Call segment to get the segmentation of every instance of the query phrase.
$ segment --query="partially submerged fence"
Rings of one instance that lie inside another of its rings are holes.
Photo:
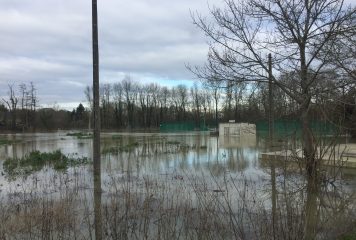
[[[169,123],[164,123],[160,124],[160,132],[174,132],[193,131],[207,131],[208,129],[208,128],[205,124],[201,123],[200,125],[196,124],[193,122],[173,122]]]
[[[302,129],[302,125],[301,121],[297,120],[275,120],[274,123],[274,133],[277,134],[285,134],[300,133]],[[336,126],[328,122],[324,121],[311,121],[310,126],[313,131],[318,134],[325,135],[333,134],[337,132],[337,130]],[[268,125],[268,121],[260,121],[256,122],[256,128],[257,132],[268,132],[269,127]]]

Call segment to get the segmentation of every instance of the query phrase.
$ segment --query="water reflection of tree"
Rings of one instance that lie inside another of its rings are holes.
[[[228,159],[227,163],[228,165],[228,169],[241,172],[247,169],[249,163],[245,156],[246,152],[245,153],[245,149],[241,148],[238,148],[234,149],[228,149]],[[236,151],[233,151],[234,150]]]

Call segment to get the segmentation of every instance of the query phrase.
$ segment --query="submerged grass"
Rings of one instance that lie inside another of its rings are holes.
[[[104,154],[112,153],[113,154],[121,152],[129,152],[133,150],[140,145],[139,144],[138,142],[133,142],[123,146],[116,146],[103,149],[102,152]]]
[[[7,145],[12,144],[18,142],[15,140],[1,139],[0,140],[0,146],[3,145]]]
[[[114,135],[113,134],[112,139],[121,139],[124,137],[121,135]]]
[[[79,139],[89,139],[93,138],[93,135],[89,133],[77,132],[73,133],[67,133],[66,136],[70,136],[77,137]]]
[[[45,166],[49,166],[58,171],[63,171],[70,167],[76,166],[89,163],[89,159],[85,157],[79,158],[75,158],[69,157],[63,154],[60,150],[55,150],[57,151],[47,153],[47,152],[34,151],[23,157],[19,159],[13,158],[9,158],[4,161],[3,166],[5,174],[11,179],[13,179],[19,176],[25,176],[38,171],[42,170]]]

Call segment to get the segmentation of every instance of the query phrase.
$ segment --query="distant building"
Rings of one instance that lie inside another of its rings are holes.
[[[255,124],[243,123],[238,123],[230,122],[228,123],[220,123],[219,126],[219,135],[222,136],[234,136],[251,135],[255,135],[256,133],[256,126]]]

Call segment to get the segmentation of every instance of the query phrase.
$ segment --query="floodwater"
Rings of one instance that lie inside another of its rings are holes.
[[[249,178],[257,180],[268,178],[268,172],[260,165],[259,154],[264,148],[264,140],[253,135],[242,138],[236,137],[221,137],[211,136],[207,133],[187,132],[189,133],[101,133],[102,169],[103,179],[110,173],[128,173],[136,178],[147,176],[154,177],[168,175],[180,177],[184,175],[212,175],[216,177],[222,176],[227,173],[239,173]],[[10,144],[0,146],[0,190],[13,189],[18,185],[30,187],[32,183],[23,178],[9,180],[3,168],[3,163],[7,158],[18,159],[25,156],[34,151],[49,152],[59,150],[66,155],[76,157],[85,157],[92,158],[92,138],[71,136],[65,130],[51,133],[30,133],[2,135],[0,138],[10,140]],[[54,173],[52,169],[46,169],[35,174],[36,181],[41,178],[48,182]],[[90,165],[86,174],[91,175]]]
[[[260,153],[268,151],[269,145],[264,137],[253,135],[238,137],[211,136],[207,133],[188,132],[186,133],[102,133],[101,144],[101,155],[104,197],[108,198],[113,190],[105,184],[115,175],[131,181],[133,179],[146,183],[147,176],[160,179],[174,185],[179,185],[185,193],[180,202],[191,195],[191,190],[197,192],[194,201],[202,201],[196,183],[191,180],[187,183],[181,183],[192,176],[199,178],[203,176],[207,177],[215,188],[209,189],[215,194],[223,193],[233,189],[237,190],[235,194],[231,191],[230,195],[220,207],[228,202],[229,198],[242,199],[242,205],[236,204],[235,208],[229,207],[230,211],[239,212],[240,207],[246,208],[246,195],[250,204],[255,204],[257,198],[264,198],[263,202],[265,209],[275,211],[279,209],[280,219],[285,218],[283,208],[305,210],[299,208],[298,204],[292,201],[300,201],[306,204],[306,227],[299,231],[313,232],[307,228],[320,229],[313,216],[322,205],[327,211],[319,211],[325,215],[331,209],[336,212],[331,205],[332,201],[347,212],[348,216],[356,217],[356,212],[348,209],[355,209],[356,177],[356,169],[340,169],[332,176],[327,174],[323,175],[322,183],[317,188],[301,174],[299,167],[284,168],[263,162],[260,158]],[[92,139],[87,137],[70,136],[65,130],[52,133],[32,133],[1,135],[0,138],[10,140],[12,143],[0,146],[0,191],[2,195],[28,189],[36,191],[38,183],[50,193],[57,193],[56,187],[60,187],[63,182],[66,184],[80,174],[82,189],[92,189],[92,172],[91,165],[80,166],[80,171],[70,168],[63,172],[57,173],[52,169],[43,169],[38,173],[18,179],[9,179],[4,170],[2,164],[7,158],[18,159],[36,150],[42,152],[52,152],[59,149],[67,156],[92,158]],[[287,139],[279,138],[274,144],[274,150],[288,148],[293,143]],[[240,188],[247,188],[251,182],[255,183],[255,191],[247,191],[241,196]],[[240,185],[233,182],[237,179],[248,179],[249,183],[243,180]],[[215,195],[202,202],[206,202],[211,198],[216,202]],[[323,202],[321,196],[327,196],[327,200]],[[296,191],[301,191],[301,195],[295,196]],[[61,177],[69,174],[71,179]],[[338,203],[347,202],[347,207]],[[201,186],[207,183],[206,177],[203,182]],[[293,212],[294,216],[303,215]],[[354,222],[356,218],[346,221]],[[317,198],[314,192],[319,192]],[[321,187],[324,192],[320,194]],[[283,232],[282,228],[277,231]],[[219,180],[223,179],[222,184]]]
[[[130,172],[132,176],[156,176],[173,174],[180,175],[190,174],[220,177],[227,173],[232,174],[239,174],[249,179],[261,181],[270,179],[270,165],[260,160],[260,153],[268,151],[267,140],[259,135],[250,135],[242,137],[211,136],[206,132],[188,132],[184,133],[101,133],[102,170],[104,177],[107,172]],[[10,144],[0,146],[0,168],[1,172],[0,181],[3,188],[8,182],[2,168],[3,160],[10,158],[17,159],[27,155],[32,151],[49,152],[60,150],[67,156],[92,158],[92,138],[70,136],[66,130],[52,133],[30,133],[1,135],[2,139],[11,140]],[[343,169],[339,175],[351,189],[356,184],[356,169]],[[274,145],[274,150],[282,149],[291,144],[286,140],[278,139]]]
[[[213,137],[206,133],[196,133],[191,133],[157,134],[153,133],[146,134],[134,133],[102,133],[101,143],[102,157],[102,168],[104,173],[108,168],[120,171],[131,171],[137,174],[148,174],[152,175],[168,173],[176,171],[181,172],[212,172],[217,175],[222,174],[219,170],[233,172],[243,172],[252,177],[256,175],[263,175],[264,170],[260,167],[259,158],[259,154],[263,149],[264,139],[259,139],[253,135],[241,139],[237,137],[223,138]],[[67,132],[58,132],[54,133],[17,134],[9,135],[3,135],[3,137],[14,142],[12,144],[0,146],[0,166],[2,161],[8,158],[20,158],[36,150],[43,152],[51,152],[59,149],[66,155],[82,156],[91,158],[92,154],[92,139],[88,138],[84,139],[73,136],[67,136]]]
[[[211,136],[207,133],[189,132],[185,133],[101,133],[102,169],[103,173],[108,170],[129,171],[139,175],[144,174],[154,175],[175,172],[211,173],[218,176],[227,171],[233,173],[240,172],[249,177],[264,176],[267,168],[265,163],[260,161],[260,153],[268,151],[266,139],[255,135],[250,135],[242,137]],[[51,133],[31,133],[0,135],[1,138],[13,141],[9,144],[0,146],[0,167],[6,158],[20,158],[36,150],[42,152],[49,152],[60,150],[66,155],[92,158],[92,138],[79,138],[75,136],[68,136],[68,132],[64,131]],[[274,150],[282,149],[290,143],[279,139]],[[347,170],[349,174],[353,175],[354,170]]]

